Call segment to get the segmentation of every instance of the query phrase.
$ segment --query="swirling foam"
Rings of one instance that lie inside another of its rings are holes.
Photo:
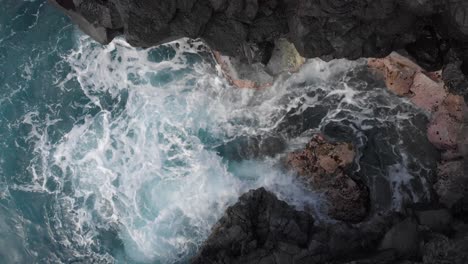
[[[95,109],[76,122],[74,126],[57,144],[53,144],[34,128],[34,112],[24,117],[24,121],[33,127],[29,140],[37,140],[36,148],[43,168],[50,168],[34,174],[40,188],[56,194],[61,204],[58,226],[72,229],[72,235],[63,240],[64,246],[77,249],[82,248],[92,251],[100,243],[98,238],[100,230],[115,230],[123,242],[125,254],[123,262],[134,261],[164,263],[184,262],[193,254],[209,234],[211,227],[230,204],[234,203],[240,194],[250,189],[264,186],[276,193],[279,197],[299,207],[318,211],[321,205],[319,195],[306,191],[303,186],[279,167],[279,156],[228,164],[212,149],[239,136],[260,136],[276,131],[278,126],[294,108],[298,115],[308,107],[329,99],[333,106],[321,123],[340,121],[349,117],[339,113],[351,113],[355,122],[363,126],[364,120],[381,118],[384,123],[390,116],[374,117],[367,101],[369,97],[390,96],[382,89],[371,91],[357,91],[344,80],[335,87],[326,81],[363,63],[342,61],[327,63],[318,60],[310,61],[301,72],[286,81],[280,80],[271,88],[262,91],[231,88],[214,70],[207,53],[199,52],[199,44],[183,40],[147,50],[135,49],[119,38],[103,48],[86,37],[80,36],[75,50],[65,58],[73,70],[60,84],[64,90],[68,82],[76,81],[90,102],[75,107],[86,109]],[[308,138],[307,134],[287,140],[291,149],[303,146]],[[109,261],[121,255],[102,252],[102,261]],[[403,103],[400,99],[393,98],[383,108]],[[307,93],[320,90],[326,95],[321,97]],[[46,182],[55,182],[58,187],[50,190]],[[402,114],[397,117],[404,120],[408,115]]]

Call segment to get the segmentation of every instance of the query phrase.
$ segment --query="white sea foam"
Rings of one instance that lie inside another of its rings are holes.
[[[67,78],[58,84],[64,89],[66,83],[76,81],[90,102],[82,108],[99,108],[98,113],[84,117],[56,144],[52,145],[42,132],[36,129],[34,118],[38,113],[29,113],[22,122],[32,126],[29,140],[35,140],[42,171],[35,171],[36,165],[30,166],[39,188],[47,189],[46,181],[56,181],[60,188],[49,191],[57,193],[65,219],[57,220],[63,226],[73,230],[73,237],[61,243],[68,247],[88,248],[95,244],[99,229],[116,229],[124,243],[125,252],[133,261],[171,263],[184,260],[194,253],[209,233],[211,227],[223,213],[227,206],[234,203],[240,194],[250,189],[264,186],[295,206],[318,212],[321,206],[319,195],[308,191],[290,175],[278,166],[278,157],[232,163],[229,167],[212,148],[238,136],[254,136],[266,134],[274,130],[290,111],[297,109],[297,114],[322,100],[337,100],[337,106],[328,113],[323,122],[338,121],[348,118],[359,124],[368,119],[393,118],[388,116],[374,116],[367,100],[371,96],[388,95],[384,90],[358,91],[347,85],[346,78],[330,87],[329,79],[346,72],[363,62],[338,61],[327,63],[317,60],[309,61],[300,72],[286,81],[282,79],[266,90],[233,89],[214,71],[212,65],[201,57],[196,47],[183,40],[167,44],[169,48],[164,60],[157,62],[153,59],[154,52],[165,52],[159,48],[143,50],[133,48],[119,38],[104,48],[83,36],[79,36],[76,49],[65,58],[73,69]],[[290,148],[303,146],[308,137],[297,137],[288,142]],[[352,107],[359,109],[351,118],[340,115],[341,111],[350,112]],[[387,101],[388,109],[402,102],[398,98]],[[306,94],[312,91],[322,91],[324,96]],[[392,178],[406,182],[409,175]],[[401,114],[400,119],[410,118]]]
[[[83,198],[88,206],[72,210],[77,218],[78,234],[83,233],[82,226],[95,226],[105,228],[117,225],[127,253],[133,260],[171,262],[184,259],[195,250],[208,235],[211,227],[229,205],[236,201],[238,196],[249,189],[264,186],[278,193],[280,197],[296,204],[314,206],[317,201],[315,194],[308,192],[290,176],[271,166],[276,160],[259,162],[249,161],[239,164],[233,172],[228,171],[226,165],[215,152],[206,148],[197,135],[202,131],[214,139],[213,144],[238,135],[253,135],[272,128],[278,106],[272,92],[281,92],[280,85],[266,95],[256,96],[256,92],[249,90],[234,90],[212,71],[208,63],[187,61],[190,54],[198,54],[196,50],[174,48],[176,43],[169,44],[176,52],[170,60],[156,63],[148,59],[153,50],[136,50],[122,40],[116,40],[105,48],[96,45],[85,37],[81,37],[79,47],[67,58],[73,67],[73,75],[93,104],[103,109],[96,115],[87,117],[82,124],[77,124],[54,149],[53,162],[63,172],[68,172],[74,188],[73,199],[67,198],[71,208],[77,208],[76,201]],[[125,101],[124,109],[105,109],[102,96]],[[167,82],[158,82],[161,73],[176,74]],[[83,244],[92,244],[92,231],[89,237],[83,239]],[[178,45],[187,46],[186,41],[179,41]]]

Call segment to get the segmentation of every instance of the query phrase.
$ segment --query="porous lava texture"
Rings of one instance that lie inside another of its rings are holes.
[[[301,178],[314,190],[323,191],[329,203],[328,214],[335,219],[350,222],[358,222],[362,220],[367,216],[369,201],[369,193],[367,187],[361,182],[356,181],[348,175],[348,169],[352,164],[356,154],[353,145],[349,143],[330,143],[321,135],[315,135],[303,150],[291,153],[287,157],[287,165],[298,173]]]

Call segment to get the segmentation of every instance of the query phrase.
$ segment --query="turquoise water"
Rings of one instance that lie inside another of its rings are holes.
[[[0,204],[0,258],[6,263],[137,262],[163,263],[186,260],[207,236],[210,228],[229,203],[233,203],[241,192],[260,184],[257,175],[249,175],[245,185],[230,172],[217,154],[204,148],[204,144],[214,146],[222,141],[221,135],[236,133],[236,124],[229,121],[225,113],[230,110],[229,99],[223,103],[226,86],[200,52],[191,49],[182,41],[183,48],[176,51],[175,44],[145,51],[133,49],[120,39],[103,48],[78,32],[68,19],[43,1],[26,1],[10,0],[2,2],[0,29],[0,82],[2,86],[0,98],[0,129],[2,137],[0,141]],[[237,101],[249,100],[250,92],[237,95]],[[220,123],[227,123],[226,129],[219,129]],[[255,170],[272,170],[266,166]]]
[[[420,113],[402,100],[390,95],[383,89],[372,89],[365,80],[358,81],[347,73],[362,66],[363,62],[336,61],[329,63],[310,61],[300,73],[287,80],[280,80],[271,88],[261,91],[236,89],[228,85],[214,66],[209,53],[198,49],[199,44],[182,40],[159,47],[145,50],[132,48],[123,39],[117,39],[107,46],[101,46],[82,34],[59,12],[41,0],[3,0],[0,15],[0,205],[0,258],[3,263],[185,263],[197,250],[227,206],[235,202],[238,196],[249,189],[264,186],[285,200],[320,217],[324,206],[319,194],[308,191],[280,166],[283,152],[304,146],[311,133],[319,131],[325,124],[347,120],[363,130],[373,126],[391,124],[399,128]],[[265,139],[279,135],[284,148],[267,156],[242,152],[254,147],[242,139]],[[280,128],[308,109],[318,105],[327,106],[322,116],[293,132]],[[395,190],[395,203],[401,200],[400,187],[411,181],[412,176],[403,170],[387,175]],[[355,141],[361,140],[357,131]],[[395,165],[406,166],[404,161]]]

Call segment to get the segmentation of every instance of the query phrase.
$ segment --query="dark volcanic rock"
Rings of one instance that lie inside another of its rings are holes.
[[[305,212],[297,211],[284,202],[279,200],[271,193],[262,188],[243,194],[236,204],[228,208],[225,214],[214,227],[212,233],[200,250],[197,256],[193,259],[193,263],[201,264],[220,263],[240,263],[244,264],[253,263],[275,263],[279,264],[308,263],[324,263],[328,261],[353,258],[363,253],[371,253],[377,246],[380,240],[392,224],[391,217],[379,217],[361,225],[351,226],[347,224],[340,224],[320,225],[314,222],[313,218]]]
[[[215,50],[229,56],[250,60],[256,56],[251,53],[264,54],[263,50],[276,40],[284,37],[294,44],[301,55],[305,57],[340,58],[356,59],[362,57],[383,57],[394,51],[403,49],[423,67],[431,71],[443,68],[443,77],[454,92],[467,94],[468,52],[467,46],[468,38],[468,3],[464,0],[437,0],[433,1],[395,0],[323,0],[319,1],[305,0],[192,0],[163,1],[143,0],[48,0],[64,10],[87,33],[102,43],[110,42],[116,35],[123,34],[132,45],[144,47],[152,46],[183,37],[201,37]]]

